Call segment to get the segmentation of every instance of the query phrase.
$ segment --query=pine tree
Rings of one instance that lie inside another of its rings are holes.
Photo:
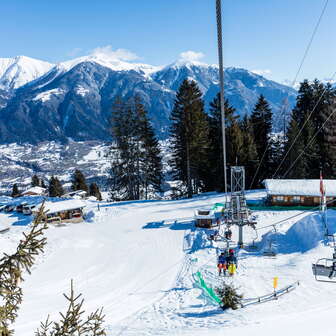
[[[43,188],[47,188],[46,187],[45,183],[43,179],[40,179],[41,183],[41,187]]]
[[[325,177],[333,178],[334,174],[333,170],[336,162],[333,149],[336,148],[336,142],[333,134],[336,124],[335,118],[328,118],[332,112],[336,95],[335,89],[329,84],[325,85],[317,80],[311,83],[306,80],[301,83],[295,106],[292,112],[291,120],[287,132],[284,156],[284,167],[283,171],[285,177],[289,176],[297,178],[318,178],[321,166]]]
[[[171,125],[170,129],[171,141],[172,158],[170,162],[172,168],[173,178],[183,182],[187,189],[187,196],[190,198],[193,194],[197,193],[204,188],[204,173],[208,164],[207,160],[209,145],[209,129],[207,117],[204,111],[204,104],[202,98],[202,94],[195,81],[184,80],[177,92],[173,110],[171,114]]]
[[[39,186],[41,185],[41,181],[39,177],[35,174],[35,175],[32,176],[31,185],[33,187]]]
[[[294,168],[292,165],[299,155],[303,155],[304,143],[302,137],[297,137],[299,130],[298,122],[293,118],[291,119],[287,132],[287,135],[284,152],[287,156],[284,166],[284,173],[289,170],[289,172],[285,177],[292,178],[305,178],[306,172],[305,162],[304,158],[300,158]],[[295,138],[297,140],[294,142]]]
[[[212,190],[224,191],[223,147],[222,132],[221,110],[220,105],[220,94],[218,93],[210,104],[209,115],[209,138],[210,140],[209,157],[208,161],[210,165],[210,169],[208,169],[209,185],[210,185],[209,189]],[[235,110],[229,103],[227,98],[224,103],[226,130],[226,142],[227,166],[234,164],[236,156],[236,150],[237,146],[234,144],[235,140],[233,137],[235,132],[240,133],[237,128],[238,117],[235,112]]]
[[[159,145],[147,115],[147,112],[139,97],[136,96],[124,101],[119,98],[114,102],[111,121],[111,130],[114,142],[111,148],[111,152],[112,162],[110,174],[111,197],[114,199],[120,198],[125,200],[147,198],[149,191],[161,191],[162,171],[161,155]]]
[[[93,183],[90,184],[89,189],[89,195],[92,196],[96,197],[99,202],[100,200],[101,202],[102,198],[99,188],[97,184],[93,182]]]
[[[256,181],[260,187],[262,180],[271,176],[272,157],[271,138],[270,136],[272,129],[272,112],[267,101],[263,95],[260,95],[258,100],[255,106],[250,118],[252,126],[255,144],[260,164]]]
[[[254,142],[253,128],[250,119],[246,116],[240,121],[240,127],[242,135],[242,146],[239,153],[239,164],[245,167],[246,184],[246,188],[254,188],[256,185],[252,185],[252,181],[253,177],[256,172],[259,161],[258,160],[258,156],[255,141]]]
[[[139,97],[135,96],[135,105],[138,123],[139,123],[138,135],[140,150],[140,171],[138,172],[141,176],[142,187],[145,199],[148,199],[148,192],[152,189],[155,191],[160,192],[163,179],[162,166],[162,161],[161,152],[158,140],[155,136],[154,130],[148,118],[147,113]]]
[[[44,205],[42,204],[29,232],[24,235],[13,255],[9,255],[5,254],[0,260],[0,336],[6,336],[13,335],[14,331],[9,328],[17,319],[20,306],[23,300],[23,292],[20,283],[24,280],[23,277],[26,272],[30,275],[31,269],[34,264],[36,256],[42,252],[46,244],[46,238],[43,236],[44,232],[47,228],[47,224],[40,224],[45,216],[44,211]]]
[[[222,309],[225,310],[230,308],[234,310],[238,309],[241,304],[242,298],[243,300],[243,295],[239,294],[238,294],[237,290],[233,285],[227,284],[224,281],[222,287],[217,287],[216,289],[216,293],[217,293],[222,302]]]
[[[88,192],[88,186],[87,186],[85,177],[81,171],[77,169],[76,169],[73,175],[72,180],[72,184],[71,188],[73,191],[82,190]]]
[[[82,294],[75,294],[73,286],[73,281],[71,281],[71,286],[70,295],[63,294],[68,302],[68,307],[65,313],[60,313],[61,320],[58,322],[49,321],[49,315],[46,321],[41,323],[40,327],[35,334],[37,336],[74,336],[72,335],[81,336],[105,336],[106,333],[102,325],[104,321],[103,308],[97,310],[84,319],[83,315],[85,312],[83,308],[84,299],[82,299]]]
[[[12,190],[11,197],[18,197],[20,194],[20,192],[18,188],[18,185],[15,183],[13,186]]]
[[[63,195],[64,193],[63,187],[62,186],[58,178],[53,176],[52,176],[49,182],[48,193],[49,191],[49,197],[59,197]]]

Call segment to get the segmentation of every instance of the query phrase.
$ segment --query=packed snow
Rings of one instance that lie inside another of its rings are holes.
[[[188,200],[166,201],[134,201],[114,203],[84,201],[89,215],[85,222],[58,227],[50,226],[46,234],[48,243],[45,253],[39,257],[31,275],[26,275],[23,283],[24,299],[15,327],[17,336],[32,335],[41,321],[50,314],[52,318],[58,318],[58,312],[65,310],[65,300],[61,293],[69,291],[70,279],[74,280],[76,292],[82,292],[85,298],[84,308],[89,312],[104,305],[107,335],[206,335],[210,336],[232,334],[240,336],[248,335],[334,335],[333,318],[335,311],[336,292],[333,284],[315,282],[310,265],[320,257],[331,257],[332,250],[323,243],[324,228],[318,212],[280,211],[255,211],[253,215],[257,223],[258,234],[251,228],[244,228],[246,247],[254,242],[261,250],[250,252],[246,249],[239,250],[237,275],[229,281],[234,283],[245,298],[260,296],[272,292],[272,279],[279,276],[279,289],[300,280],[300,284],[295,290],[273,301],[236,310],[223,312],[219,307],[211,303],[195,284],[193,274],[200,270],[208,284],[215,285],[221,282],[217,275],[216,265],[217,249],[221,247],[221,243],[208,240],[206,231],[194,228],[192,216],[196,209],[207,208],[224,201],[224,196],[219,194],[207,194]],[[0,213],[0,222],[10,225],[10,230],[0,235],[0,252],[12,253],[21,238],[22,232],[29,231],[29,226],[16,226],[15,222],[28,218],[15,213]],[[273,240],[278,253],[276,258],[265,257],[262,253],[268,246],[269,239]],[[336,211],[328,210],[331,234],[335,232]],[[254,193],[258,199],[264,197],[264,191]],[[280,222],[276,232],[269,226]],[[237,232],[234,231],[233,241],[237,241]],[[249,192],[248,197],[252,200],[254,192]]]

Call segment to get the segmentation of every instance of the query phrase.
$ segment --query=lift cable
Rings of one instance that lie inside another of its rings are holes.
[[[295,165],[296,163],[301,157],[305,151],[305,150],[314,140],[324,126],[329,120],[336,112],[336,108],[328,117],[318,129],[315,133],[311,138],[304,148],[298,155],[294,161],[291,165],[287,170],[283,176],[284,177],[288,176],[287,175]]]
[[[321,101],[324,95],[328,89],[328,86],[326,85],[318,100],[309,114],[304,123],[301,127],[299,131],[292,142],[290,147],[286,152],[279,165],[278,165],[276,170],[272,177],[272,179],[273,179],[279,170],[290,152],[294,145],[297,140],[301,134],[306,124],[307,124],[311,117],[314,112]],[[329,84],[335,78],[336,74],[336,72],[334,72],[330,80],[329,79]],[[318,133],[321,128],[322,127],[320,127],[317,133]],[[317,134],[313,135],[316,136]],[[307,147],[306,145],[305,149]],[[285,173],[284,177],[286,175]]]
[[[300,63],[297,71],[293,80],[291,84],[292,88],[295,85],[300,72],[301,72],[302,68],[310,49],[315,36],[317,32],[325,12],[328,4],[329,0],[326,0],[320,15],[312,33],[311,37],[306,48]],[[265,157],[265,155],[270,146],[270,142],[269,142],[261,158],[256,171],[254,175],[250,185],[250,190],[252,186],[258,173],[262,163]],[[283,115],[284,117],[286,112],[284,107],[282,109],[282,113],[279,113],[278,118],[276,118],[280,120],[280,119]]]

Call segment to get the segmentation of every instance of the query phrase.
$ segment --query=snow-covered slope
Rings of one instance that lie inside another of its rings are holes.
[[[43,61],[24,56],[18,56],[14,58],[0,58],[0,89],[9,91],[25,85],[25,84],[34,80],[48,72],[54,65],[50,63]]]
[[[87,222],[59,227],[50,227],[47,233],[48,243],[45,255],[39,257],[31,275],[26,275],[23,283],[24,299],[15,328],[18,336],[32,335],[41,321],[50,313],[52,319],[57,318],[59,311],[64,311],[65,303],[62,293],[69,290],[70,278],[74,280],[76,292],[82,292],[85,298],[84,308],[89,312],[104,305],[107,336],[207,335],[211,336],[224,335],[280,336],[285,335],[334,335],[333,317],[336,311],[336,295],[333,284],[315,282],[310,264],[322,256],[330,256],[332,251],[321,243],[324,229],[317,217],[309,212],[301,213],[297,211],[255,211],[258,228],[297,215],[278,228],[282,235],[281,250],[277,258],[268,258],[257,252],[240,251],[237,275],[228,281],[233,283],[246,298],[254,297],[273,292],[273,277],[278,276],[280,288],[300,279],[300,287],[278,299],[259,305],[254,305],[235,311],[223,311],[209,302],[198,287],[194,285],[193,273],[200,270],[208,284],[215,285],[221,282],[216,269],[216,244],[208,240],[203,230],[195,230],[190,222],[194,209],[206,207],[223,200],[223,194],[195,198],[191,200],[142,202],[101,203],[99,210],[94,202],[86,202],[90,215]],[[11,226],[10,231],[0,236],[0,252],[12,252],[26,228]],[[13,214],[9,215],[0,213],[0,222],[11,224],[22,221],[25,217]],[[254,239],[262,245],[263,241],[261,234],[257,238],[252,229],[244,228],[245,242],[249,243]],[[335,211],[329,210],[328,215],[332,223],[336,219]],[[330,233],[335,233],[336,227],[332,225]],[[296,251],[285,246],[297,246]],[[238,238],[235,230],[233,240]],[[262,233],[269,234],[267,228]]]

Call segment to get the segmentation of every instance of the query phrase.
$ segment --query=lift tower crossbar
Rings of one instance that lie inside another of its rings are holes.
[[[247,206],[245,194],[245,168],[242,166],[231,166],[231,194],[229,206],[228,225],[237,225],[239,228],[238,246],[243,248],[243,226],[248,225],[254,227],[256,222],[251,221],[250,218],[251,213]]]

